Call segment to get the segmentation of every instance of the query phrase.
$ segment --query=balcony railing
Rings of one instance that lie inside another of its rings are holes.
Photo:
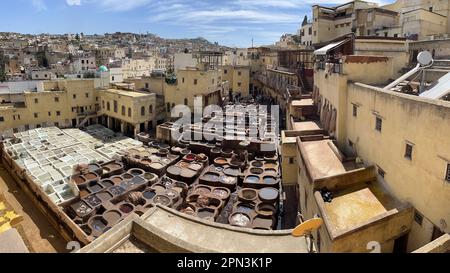
[[[316,62],[316,69],[320,70],[324,70],[329,73],[343,74],[343,63],[333,62],[317,61],[319,62]]]

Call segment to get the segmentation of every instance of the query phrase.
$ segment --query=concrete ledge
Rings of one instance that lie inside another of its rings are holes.
[[[424,246],[412,252],[413,253],[449,253],[450,251],[450,234],[444,234],[444,235],[431,242]]]

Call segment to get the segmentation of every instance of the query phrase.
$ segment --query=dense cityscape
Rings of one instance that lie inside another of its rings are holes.
[[[298,14],[298,30],[293,34],[280,29],[279,40],[267,45],[253,45],[247,48],[227,46],[204,38],[168,39],[155,34],[122,32],[99,34],[29,34],[0,31],[0,253],[127,253],[370,253],[450,253],[450,72],[450,1],[432,0],[397,0],[387,4],[353,1],[336,5],[312,5],[307,14]],[[81,1],[67,1],[73,4],[81,5]]]

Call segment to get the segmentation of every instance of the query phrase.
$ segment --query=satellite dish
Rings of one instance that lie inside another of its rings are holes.
[[[302,223],[295,228],[293,230],[291,234],[291,235],[295,237],[299,237],[304,236],[309,234],[313,231],[317,230],[322,225],[323,221],[321,218],[312,218]]]
[[[433,61],[433,59],[432,54],[428,51],[423,51],[419,53],[417,57],[417,61],[423,66],[427,66],[430,65]]]

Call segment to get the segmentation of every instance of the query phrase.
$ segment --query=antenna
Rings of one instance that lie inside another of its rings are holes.
[[[254,46],[254,40],[252,36],[252,49]]]
[[[292,231],[291,235],[294,237],[300,237],[302,236],[309,237],[310,241],[310,246],[309,251],[312,252],[313,246],[313,239],[312,232],[318,230],[323,223],[323,222],[322,218],[312,218],[300,224],[295,228]]]

